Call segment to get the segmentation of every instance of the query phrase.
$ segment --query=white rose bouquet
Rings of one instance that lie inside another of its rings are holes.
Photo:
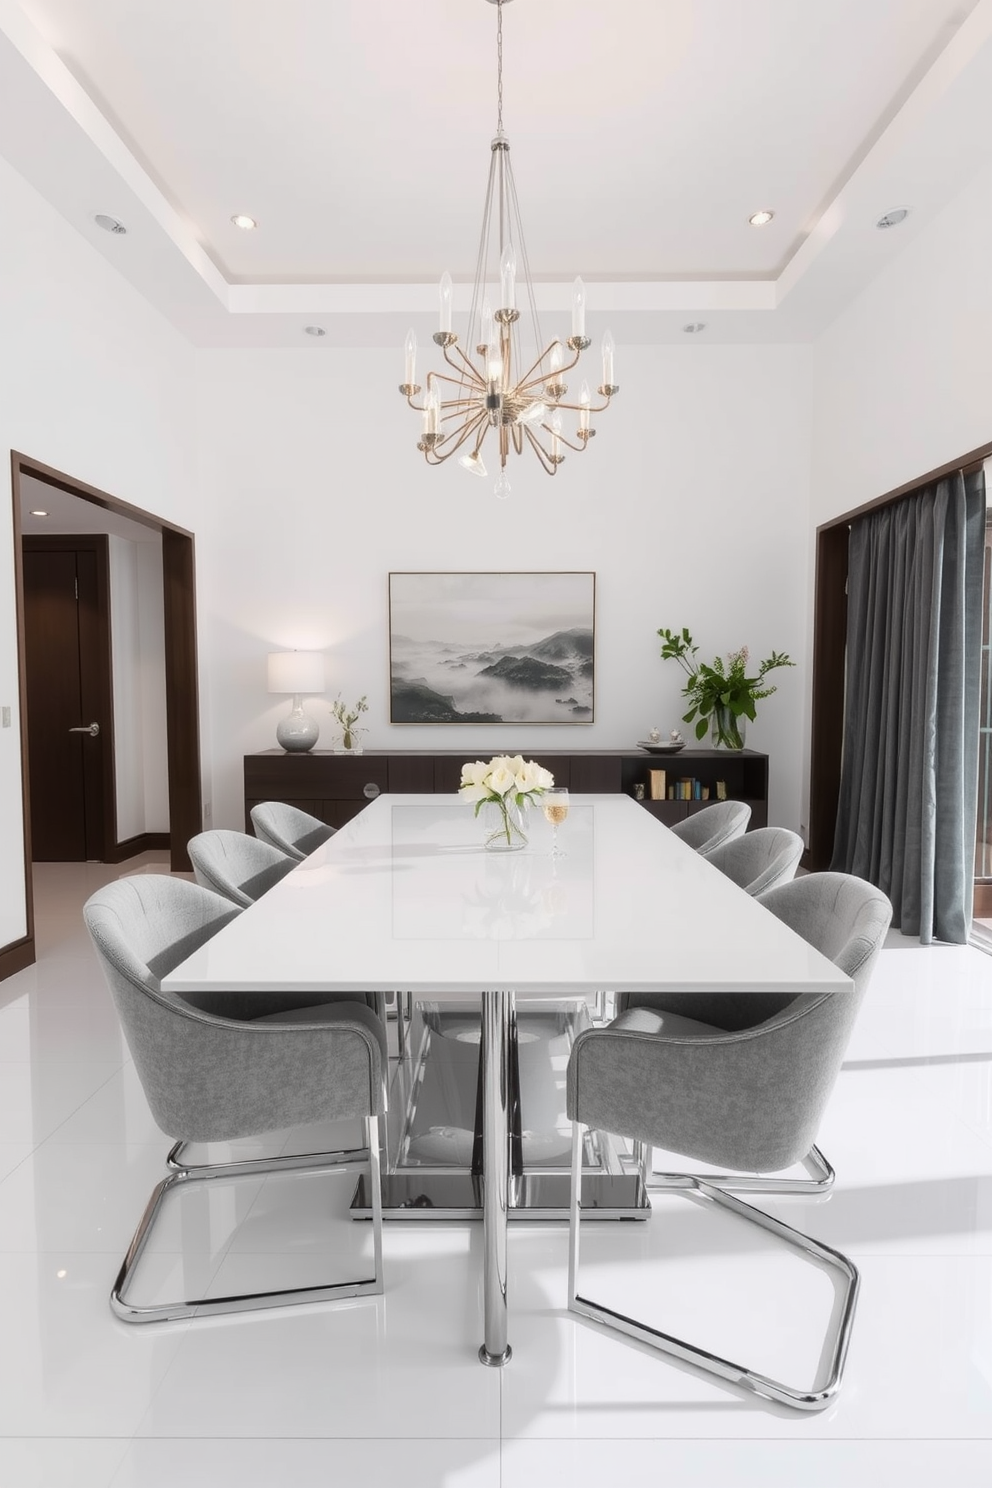
[[[553,775],[535,762],[523,760],[522,756],[496,756],[488,762],[478,761],[464,764],[458,793],[465,802],[474,803],[476,817],[487,802],[496,805],[501,815],[501,824],[494,836],[505,839],[507,848],[511,846],[514,832],[522,836],[520,827],[511,814],[514,807],[518,815],[555,784]]]

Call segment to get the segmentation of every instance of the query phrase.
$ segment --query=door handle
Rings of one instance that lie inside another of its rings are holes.
[[[91,724],[79,727],[72,727],[67,731],[71,733],[83,733],[96,738],[100,732],[100,727],[98,722],[92,722]]]

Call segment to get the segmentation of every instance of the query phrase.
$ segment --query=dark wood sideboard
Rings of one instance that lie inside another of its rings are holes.
[[[356,756],[324,751],[291,754],[276,748],[244,756],[245,829],[251,831],[250,810],[261,801],[275,800],[292,804],[332,826],[341,827],[381,792],[430,794],[456,791],[463,763],[476,755],[466,750],[370,750]],[[657,756],[642,750],[521,751],[554,773],[556,783],[576,793],[625,793],[634,796],[636,785],[643,785],[646,798],[650,796],[650,770],[664,769],[667,784],[676,785],[682,779],[692,779],[709,788],[709,799],[644,799],[644,807],[669,825],[717,800],[717,781],[725,782],[727,798],[747,801],[752,810],[750,828],[767,826],[768,755],[749,750],[737,752],[686,747],[682,752]]]

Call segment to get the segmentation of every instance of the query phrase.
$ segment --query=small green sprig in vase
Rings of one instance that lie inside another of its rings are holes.
[[[744,748],[743,719],[755,720],[755,703],[777,691],[776,685],[763,685],[765,676],[774,669],[795,666],[787,654],[773,651],[769,657],[761,662],[755,675],[747,675],[749,653],[746,645],[724,657],[717,656],[712,664],[698,663],[694,659],[698,650],[688,630],[675,633],[668,629],[659,629],[658,634],[664,642],[660,652],[662,659],[676,659],[688,676],[681,693],[690,701],[690,708],[683,716],[683,721],[695,724],[696,739],[702,739],[710,729],[713,746],[736,750]]]
[[[342,751],[349,753],[360,753],[362,748],[358,736],[366,732],[364,728],[356,727],[358,718],[368,709],[367,698],[363,695],[353,707],[345,704],[339,695],[331,707],[331,712],[341,727],[342,731]]]

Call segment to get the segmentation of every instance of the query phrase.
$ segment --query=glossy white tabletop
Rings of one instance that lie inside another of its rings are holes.
[[[538,809],[527,813],[528,848],[499,855],[482,849],[483,826],[455,796],[383,795],[163,981],[176,991],[224,987],[243,989],[407,990],[440,998],[491,989],[511,989],[523,996],[563,997],[601,990],[850,990],[852,984],[829,962],[675,836],[639,804],[622,795],[573,796],[568,819],[558,831],[564,858],[551,860],[551,829]]]

